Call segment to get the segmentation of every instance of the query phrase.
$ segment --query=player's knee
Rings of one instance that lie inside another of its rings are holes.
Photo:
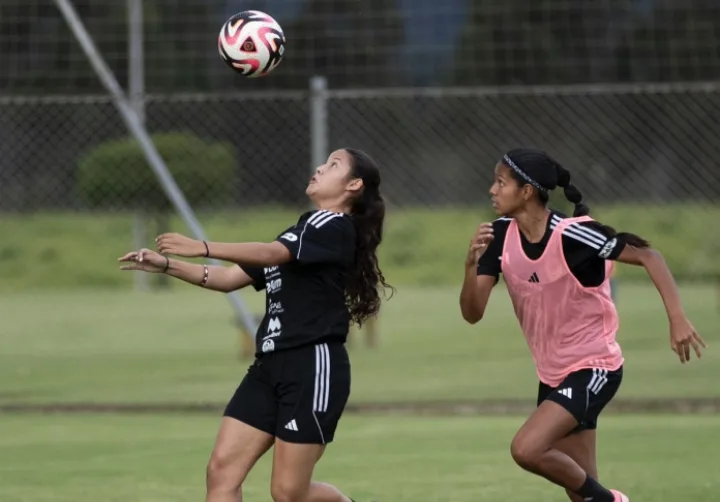
[[[538,465],[541,453],[536,447],[529,442],[517,437],[512,441],[510,450],[512,458],[518,465],[524,469],[534,471],[537,465]]]
[[[281,480],[273,479],[271,486],[271,495],[274,502],[297,502],[304,501],[307,495],[310,486],[300,486],[295,483],[293,483]]]
[[[233,469],[232,459],[217,453],[213,452],[206,468],[206,484],[208,492],[220,492],[235,493],[240,489],[245,477],[245,473],[237,472],[237,469]]]

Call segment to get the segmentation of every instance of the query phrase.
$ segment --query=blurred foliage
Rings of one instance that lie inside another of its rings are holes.
[[[85,154],[79,159],[76,177],[76,195],[89,207],[98,209],[135,208],[152,211],[167,211],[172,207],[157,178],[149,166],[139,145],[135,139],[125,138],[103,143]],[[232,201],[236,158],[232,146],[226,143],[205,141],[193,135],[185,133],[165,133],[152,136],[153,142],[179,187],[190,204],[214,207],[221,207]]]

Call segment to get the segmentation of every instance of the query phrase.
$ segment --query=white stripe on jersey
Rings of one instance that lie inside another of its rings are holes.
[[[562,234],[595,249],[600,250],[608,240],[606,236],[599,232],[576,223],[572,223],[565,228]],[[563,219],[553,213],[551,218],[550,229],[554,229]]]
[[[307,229],[308,225],[319,229],[329,221],[335,218],[344,216],[344,213],[335,213],[324,210],[319,210],[310,216],[306,222],[300,235],[297,254],[297,259],[300,259],[300,253],[301,253],[303,237]]]
[[[587,227],[578,223],[572,223],[567,226],[563,232],[563,236],[567,236],[592,248],[601,251],[600,257],[606,258],[615,246],[616,241],[614,242],[603,234],[593,229]],[[564,219],[556,214],[552,214],[549,227],[552,231],[555,227]],[[500,217],[493,221],[512,221],[514,218],[504,217]]]
[[[335,213],[325,210],[320,210],[310,216],[307,223],[311,225],[316,228],[320,228],[324,225],[329,221],[335,218],[344,216],[344,213]]]

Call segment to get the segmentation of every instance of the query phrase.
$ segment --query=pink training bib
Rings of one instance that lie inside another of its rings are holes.
[[[516,220],[512,220],[507,231],[501,262],[502,272],[518,319],[534,359],[538,377],[545,384],[556,387],[571,373],[580,369],[593,368],[616,370],[623,364],[622,352],[616,339],[619,323],[616,309],[610,294],[610,279],[613,263],[607,260],[605,281],[598,287],[585,287],[579,283],[567,265],[562,248],[562,235],[566,228],[573,223],[592,221],[589,217],[563,219],[554,229],[542,256],[536,260],[529,259],[522,248],[520,232]]]

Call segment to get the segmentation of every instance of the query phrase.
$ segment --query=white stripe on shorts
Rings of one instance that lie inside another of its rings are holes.
[[[593,368],[593,375],[591,380],[587,387],[589,391],[597,395],[602,389],[609,379],[607,378],[608,370],[607,369],[603,369]]]
[[[328,407],[330,384],[330,360],[328,344],[319,344],[315,346],[316,363],[313,408],[313,412],[326,412]]]

